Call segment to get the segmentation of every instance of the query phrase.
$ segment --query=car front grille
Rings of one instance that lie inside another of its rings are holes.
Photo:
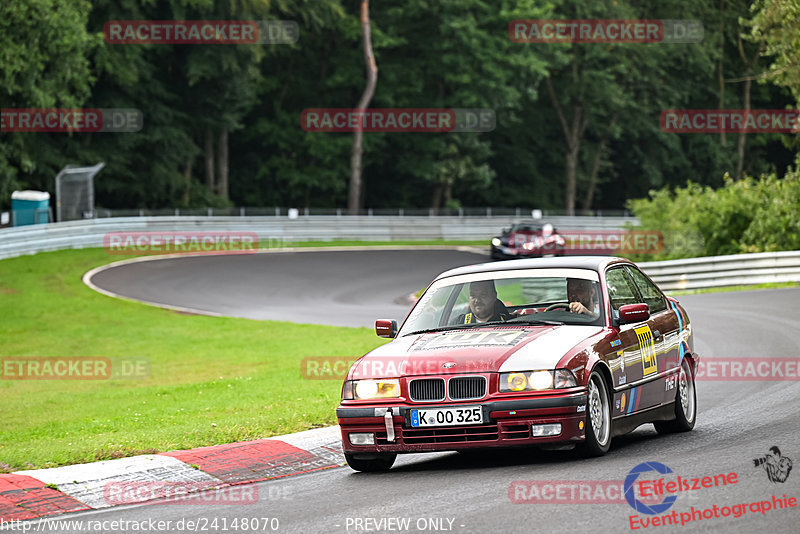
[[[479,399],[484,397],[486,393],[487,383],[486,378],[481,376],[473,376],[469,377],[459,377],[451,378],[448,383],[448,394],[450,399],[455,400],[462,400]]]
[[[526,440],[530,438],[530,425],[526,423],[517,423],[495,422],[479,425],[425,428],[407,428],[402,425],[395,425],[395,441],[389,442],[385,431],[375,433],[377,445],[389,445],[394,444],[405,445],[450,444],[506,441],[517,440]]]
[[[439,378],[433,379],[415,379],[410,381],[409,386],[409,393],[412,401],[440,401],[445,399],[445,383],[443,379]]]

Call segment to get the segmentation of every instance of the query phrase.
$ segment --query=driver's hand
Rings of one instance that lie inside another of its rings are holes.
[[[582,303],[578,302],[573,302],[569,303],[569,309],[572,313],[589,314],[589,311]]]

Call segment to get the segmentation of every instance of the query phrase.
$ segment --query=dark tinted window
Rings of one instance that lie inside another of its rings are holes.
[[[629,268],[631,275],[645,302],[648,306],[651,314],[666,310],[667,307],[665,299],[658,288],[646,277],[639,271],[634,268]]]

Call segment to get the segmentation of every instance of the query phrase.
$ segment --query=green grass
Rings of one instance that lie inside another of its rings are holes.
[[[51,252],[0,261],[0,356],[147,358],[152,368],[149,378],[130,380],[0,380],[0,471],[61,465],[253,439],[334,424],[341,384],[340,380],[311,380],[301,377],[301,359],[311,356],[339,356],[351,361],[384,342],[371,329],[303,325],[281,322],[187,315],[100,295],[82,284],[81,276],[90,269],[120,258],[98,249]]]
[[[743,291],[765,289],[775,289],[793,287],[799,287],[800,283],[792,282],[786,282],[784,283],[769,283],[749,285],[726,286],[724,287],[710,288],[691,290],[669,291],[666,293],[672,296],[713,293],[728,292]]]

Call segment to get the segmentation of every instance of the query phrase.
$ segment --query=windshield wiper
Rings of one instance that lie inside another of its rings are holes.
[[[457,325],[449,325],[435,328],[413,331],[403,335],[403,336],[416,334],[431,333],[454,330],[472,328],[484,326],[502,326],[529,325],[539,325],[560,326],[566,324],[562,322],[533,319],[516,320],[512,319],[507,321],[495,321],[479,323],[473,323]]]
[[[424,329],[410,332],[407,334],[403,334],[403,336],[410,335],[428,333],[432,333],[444,331],[455,330],[469,328],[475,326],[490,323],[476,323],[474,324],[450,325],[428,329]]]
[[[512,319],[500,324],[519,324],[542,325],[561,326],[565,324],[564,322],[556,321],[545,320],[535,319],[524,319],[520,320]]]

